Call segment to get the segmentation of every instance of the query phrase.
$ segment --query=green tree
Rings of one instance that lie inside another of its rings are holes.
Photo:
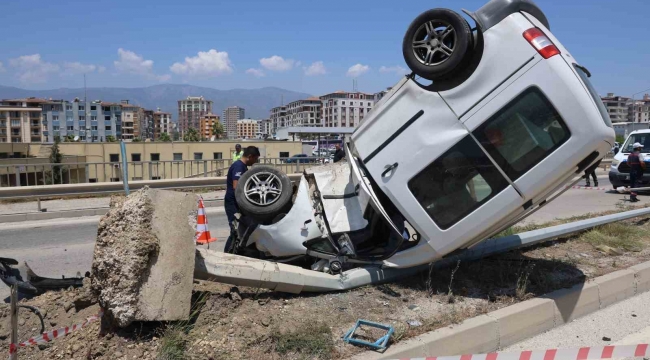
[[[62,184],[63,182],[62,173],[63,175],[63,167],[60,165],[52,165],[50,171],[46,172],[46,176],[45,183],[49,185],[54,184]],[[63,159],[63,155],[60,150],[59,145],[60,141],[60,137],[57,136],[53,145],[52,145],[49,157],[49,164],[61,164]]]
[[[224,131],[223,126],[220,121],[215,121],[212,126],[212,132],[216,137],[217,139],[221,139],[224,134]]]
[[[185,133],[183,137],[183,141],[192,142],[196,142],[200,141],[200,137],[199,133],[196,129],[192,128],[189,128]]]
[[[117,141],[115,137],[111,135],[107,135],[106,138],[106,142],[115,142]]]
[[[139,137],[134,137],[132,141],[133,142],[141,142],[141,138]]]
[[[158,141],[165,142],[171,142],[171,138],[169,134],[165,133],[161,133],[159,137]]]
[[[616,135],[616,140],[615,138],[616,142],[617,142],[622,145],[625,140],[624,136],[622,135]]]
[[[74,142],[74,136],[72,135],[67,135],[65,138],[65,142]]]

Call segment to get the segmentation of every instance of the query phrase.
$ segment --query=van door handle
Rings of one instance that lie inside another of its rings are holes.
[[[397,168],[398,167],[398,163],[395,163],[391,165],[387,165],[385,170],[382,172],[381,177],[385,177],[387,173]]]

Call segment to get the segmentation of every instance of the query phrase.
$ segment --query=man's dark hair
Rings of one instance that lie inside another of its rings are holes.
[[[244,149],[243,154],[244,157],[255,156],[260,156],[260,154],[259,149],[255,146],[249,146]]]
[[[236,144],[235,147],[240,147],[241,149],[241,145],[240,144]]]

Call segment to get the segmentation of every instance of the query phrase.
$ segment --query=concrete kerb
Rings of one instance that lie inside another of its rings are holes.
[[[356,355],[350,360],[385,359],[446,356],[466,354],[488,353],[513,344],[569,322],[577,318],[594,312],[625,299],[650,290],[650,262],[645,262],[626,269],[614,272],[566,289],[557,290],[546,295],[519,303],[467,320],[460,324],[436,330],[396,344],[381,353],[370,351]]]

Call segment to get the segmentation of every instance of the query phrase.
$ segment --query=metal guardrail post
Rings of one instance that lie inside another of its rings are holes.
[[[85,169],[85,178],[84,183],[88,183],[90,178],[89,168],[88,164],[86,164],[84,165]]]
[[[123,169],[123,182],[125,194],[128,196],[129,195],[128,176],[128,164],[126,160],[126,147],[123,139],[120,144],[121,150]]]
[[[148,162],[148,168],[149,176],[149,180],[152,180],[153,179],[152,174],[152,162]]]
[[[208,177],[207,166],[207,161],[203,161],[203,167],[204,177]]]
[[[20,181],[20,170],[18,166],[15,166],[15,176],[16,186],[21,186]]]

